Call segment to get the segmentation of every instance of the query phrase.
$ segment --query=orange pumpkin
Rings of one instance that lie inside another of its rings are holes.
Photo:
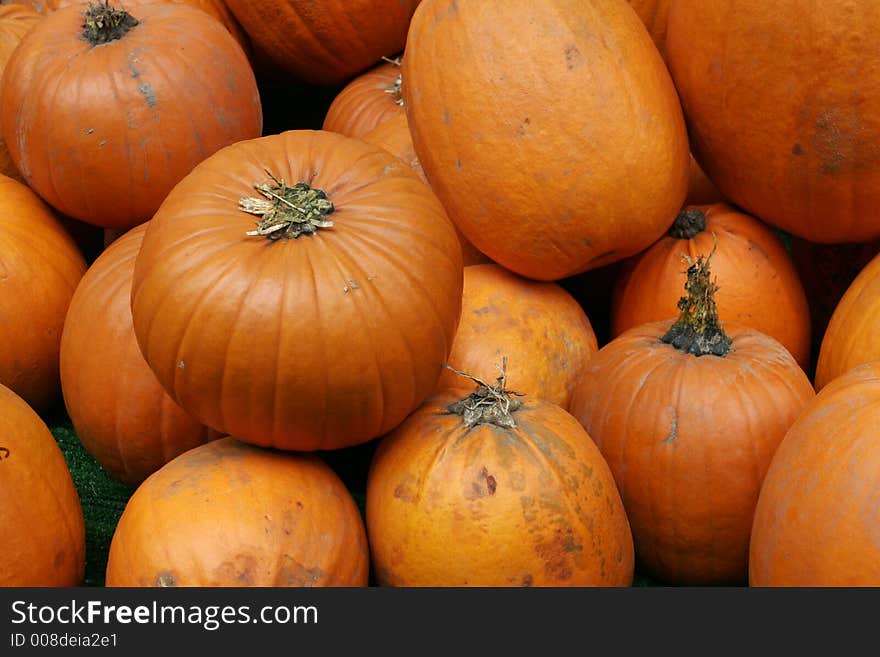
[[[660,53],[665,56],[665,47],[668,13],[671,0],[629,0],[629,4],[631,5],[645,25],[652,37]]]
[[[664,62],[633,9],[619,0],[563,1],[423,0],[412,20],[402,64],[404,106],[417,155],[432,187],[452,219],[474,246],[494,261],[523,276],[543,280],[556,280],[619,260],[646,248],[668,229],[685,200],[689,148],[681,107]]]
[[[384,122],[403,113],[401,90],[401,65],[399,60],[391,60],[382,63],[355,78],[345,86],[333,100],[328,109],[322,126],[324,130],[334,131],[352,137],[363,137]]]
[[[758,497],[750,545],[750,584],[754,586],[799,586],[880,587],[880,549],[877,499],[880,476],[880,443],[877,439],[877,427],[880,419],[880,364],[876,361],[858,366],[827,385],[789,430],[774,456]]]
[[[64,402],[78,437],[86,449],[111,475],[132,486],[137,485],[169,460],[193,447],[220,436],[190,417],[167,395],[144,360],[134,336],[130,306],[131,283],[135,262],[147,224],[142,224],[119,238],[101,254],[84,275],[72,298],[64,325],[60,351],[60,370]]]
[[[808,378],[785,347],[767,335],[735,323],[719,325],[707,261],[701,257],[691,263],[679,319],[640,325],[615,338],[596,353],[574,393],[571,410],[595,441],[612,470],[632,528],[639,570],[669,584],[714,585],[743,584],[748,580],[749,537],[758,493],[773,454],[791,424],[815,395]]]
[[[254,447],[227,437],[194,448],[175,458],[149,477],[132,495],[118,523],[110,545],[105,578],[106,586],[160,587],[164,586],[253,587],[367,586],[369,570],[369,555],[363,519],[351,495],[334,471],[315,455],[277,452]]]
[[[810,322],[807,298],[795,267],[783,244],[773,231],[757,220],[725,204],[707,206],[690,206],[680,213],[669,233],[644,252],[628,261],[617,279],[612,300],[612,332],[614,336],[641,324],[675,317],[677,302],[687,275],[681,260],[682,253],[694,258],[714,251],[712,269],[719,287],[717,298],[720,321],[739,323],[774,337],[786,347],[805,370],[810,364]]]
[[[448,361],[450,366],[490,381],[497,365],[505,355],[510,363],[507,375],[509,388],[567,409],[576,383],[582,375],[590,359],[598,349],[597,341],[588,317],[572,296],[556,283],[535,281],[523,278],[495,264],[486,264],[465,267],[461,318]],[[450,370],[445,370],[438,383],[438,390],[461,386],[461,377]]]
[[[82,509],[76,488],[64,457],[48,428],[34,410],[6,386],[0,385],[0,500],[0,550],[3,556],[3,566],[0,570],[0,587],[69,587],[81,585],[85,570],[85,527]]]
[[[820,243],[859,242],[880,238],[880,223],[875,219],[880,200],[880,124],[874,119],[880,112],[880,69],[873,64],[880,56],[880,41],[875,36],[880,26],[880,3],[830,0],[815,5],[797,0],[712,0],[678,0],[670,5],[667,28],[667,60],[687,118],[693,154],[723,195],[746,212],[799,237]]]
[[[50,13],[24,36],[8,63],[2,80],[2,131],[15,164],[28,184],[51,205],[73,218],[104,227],[127,228],[149,219],[170,189],[198,162],[228,143],[258,136],[262,129],[262,113],[255,77],[244,52],[220,23],[202,11],[185,4],[163,2],[139,5],[134,15],[103,5],[94,5],[85,19],[79,6],[68,6]],[[117,32],[109,27],[115,20],[123,25]]]
[[[0,322],[0,383],[10,388],[39,412],[46,411],[60,393],[59,357],[62,329],[71,298],[86,269],[86,263],[73,240],[52,212],[35,193],[22,183],[0,174],[0,291],[0,316],[6,320]]]
[[[451,389],[435,395],[378,444],[367,479],[366,520],[377,584],[395,586],[629,586],[633,577],[633,540],[620,497],[608,467],[593,442],[572,416],[557,406],[531,397],[512,396],[506,392],[503,374],[493,385],[479,386],[472,395]]]
[[[22,5],[0,6],[0,77],[5,67],[7,62],[24,35],[41,19],[40,14],[28,6]],[[4,139],[0,135],[0,174],[8,176],[24,182],[10,155]]]
[[[141,350],[161,384],[185,410],[208,426],[260,445],[299,450],[334,449],[372,440],[397,425],[433,391],[449,352],[461,311],[463,265],[455,232],[438,200],[412,169],[382,149],[331,131],[290,131],[232,145],[202,162],[171,192],[149,224],[135,267],[132,294],[133,327]]]

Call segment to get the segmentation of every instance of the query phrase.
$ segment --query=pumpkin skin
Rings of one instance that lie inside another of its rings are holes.
[[[633,576],[633,546],[627,519],[609,469],[588,435],[565,410],[541,400],[522,398],[524,406],[513,414],[518,427],[510,429],[481,423],[467,430],[457,415],[444,413],[446,406],[468,395],[466,390],[446,390],[430,398],[400,426],[381,440],[373,457],[367,480],[366,520],[376,581],[383,586],[630,586]]]
[[[665,56],[665,47],[668,13],[671,0],[628,0],[631,5],[645,25],[656,45],[660,53]]]
[[[597,339],[587,316],[572,296],[556,283],[535,281],[523,278],[495,264],[465,266],[461,317],[448,361],[450,366],[487,381],[493,381],[504,356],[508,357],[508,388],[557,405],[567,410],[575,384],[581,377],[590,359],[598,349]],[[453,371],[443,370],[437,389],[461,387],[463,379]]]
[[[3,567],[0,571],[0,587],[68,587],[81,585],[85,571],[85,528],[82,507],[69,469],[62,453],[45,423],[23,400],[6,386],[0,385],[0,500],[0,549],[3,555]]]
[[[880,203],[880,120],[880,70],[869,63],[880,57],[880,41],[875,36],[880,25],[880,4],[834,0],[814,6],[796,0],[768,3],[761,0],[679,0],[669,7],[666,56],[687,118],[694,155],[725,198],[755,216],[794,235],[819,243],[860,242],[880,238],[880,223],[876,219],[876,209]]]
[[[108,587],[154,587],[158,586],[249,587],[364,586],[368,585],[369,555],[363,519],[351,495],[331,468],[313,454],[285,453],[258,448],[227,437],[188,450],[151,475],[132,495],[117,525],[110,547],[105,580]]]
[[[262,0],[258,3],[248,0],[224,0],[250,39],[261,75],[285,78],[320,86],[331,86],[343,84],[377,64],[383,56],[389,57],[403,50],[410,20],[420,0],[328,0],[318,3],[307,0]]]
[[[81,37],[81,7],[68,6],[48,14],[24,37],[8,63],[2,82],[2,126],[13,160],[27,183],[51,205],[71,217],[106,228],[129,228],[150,218],[173,185],[201,160],[228,143],[261,135],[262,111],[254,74],[242,49],[218,21],[189,5],[165,2],[139,5],[134,12],[140,23],[119,39],[94,47]]]
[[[142,224],[119,238],[101,254],[84,275],[72,298],[65,322],[60,351],[60,371],[64,402],[78,437],[89,453],[113,476],[131,486],[135,486],[174,457],[220,435],[202,425],[188,415],[167,395],[144,360],[135,338],[131,320],[130,295],[135,259],[140,248],[147,224]],[[99,352],[94,349],[95,343],[101,345]]]
[[[28,6],[22,5],[2,5],[0,9],[0,77],[5,67],[7,62],[24,35],[41,19],[40,13]],[[0,174],[8,176],[23,182],[21,175],[17,170],[4,140],[0,136]]]
[[[880,334],[880,255],[875,255],[853,280],[835,308],[823,337],[816,366],[815,383],[816,389],[820,390],[831,381],[857,365],[880,359],[880,350],[877,345]]]
[[[60,222],[42,200],[25,185],[5,176],[0,176],[0,317],[9,319],[0,322],[0,383],[10,388],[38,412],[45,412],[60,393],[59,362],[60,343],[65,316],[75,289],[86,270],[85,260]]]
[[[774,456],[760,493],[754,519],[750,550],[750,585],[755,586],[880,586],[880,544],[878,540],[877,483],[880,479],[880,444],[877,440],[880,402],[880,363],[870,362],[852,369],[827,385],[791,427]]]
[[[809,380],[787,350],[773,338],[732,322],[723,326],[734,347],[726,356],[692,356],[660,340],[673,321],[644,324],[628,331],[598,350],[575,391],[571,410],[597,444],[615,477],[633,532],[637,563],[642,571],[668,584],[705,585],[745,584],[748,580],[749,537],[757,498],[773,453],[798,415],[815,396]]]
[[[685,199],[689,147],[680,105],[664,62],[632,8],[620,0],[583,3],[578,0],[516,0],[511,2],[424,0],[412,20],[402,66],[404,104],[415,149],[429,182],[454,222],[475,247],[497,263],[521,275],[540,280],[556,280],[624,258],[649,246],[670,226]]]
[[[461,312],[463,267],[456,233],[435,196],[415,173],[386,151],[331,131],[292,131],[231,145],[204,161],[172,191],[150,223],[136,262],[132,292],[133,327],[141,350],[161,384],[185,410],[208,426],[259,445],[298,450],[333,449],[369,441],[395,427],[433,391],[449,352]],[[332,227],[295,239],[270,240],[246,235],[257,218],[239,210],[239,198],[256,195],[252,185],[266,181],[268,172],[291,183],[302,181],[325,191],[335,208]]]
[[[403,107],[397,101],[399,94],[392,93],[401,70],[401,66],[393,62],[384,62],[350,81],[333,100],[328,109],[321,129],[333,131],[352,137],[363,137],[385,121],[404,113]]]
[[[681,297],[687,266],[682,263],[682,253],[694,258],[698,255],[708,256],[715,247],[711,270],[718,283],[716,298],[722,323],[731,321],[746,325],[777,339],[786,347],[805,371],[810,362],[810,322],[807,298],[795,267],[783,244],[773,231],[757,220],[725,204],[693,206],[686,209],[705,215],[705,229],[688,238],[666,235],[644,252],[626,262],[616,282],[612,299],[612,335],[616,336],[634,326],[677,316],[676,302]]]

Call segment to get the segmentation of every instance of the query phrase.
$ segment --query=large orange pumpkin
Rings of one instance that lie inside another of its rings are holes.
[[[641,324],[672,318],[677,315],[676,304],[687,276],[681,257],[683,253],[693,258],[713,252],[712,269],[719,288],[716,297],[721,323],[730,321],[745,325],[774,337],[786,347],[805,370],[810,364],[810,322],[807,298],[795,267],[782,242],[772,230],[752,217],[724,204],[707,206],[690,206],[680,213],[669,233],[645,251],[627,262],[617,280],[612,301],[612,332],[614,336]]]
[[[141,224],[112,243],[94,262],[83,277],[72,298],[64,325],[60,351],[60,371],[64,402],[78,437],[89,453],[113,476],[130,485],[136,485],[175,456],[219,435],[203,426],[187,414],[167,395],[144,360],[134,336],[130,307],[131,283],[135,262],[147,224]]]
[[[598,351],[575,390],[571,410],[598,445],[614,474],[633,532],[637,561],[642,571],[668,584],[717,585],[744,584],[748,579],[749,538],[755,506],[764,475],[784,434],[815,394],[808,378],[788,351],[777,340],[737,323],[719,325],[707,260],[701,258],[691,263],[680,319],[640,325],[620,335]]]
[[[296,450],[332,449],[368,441],[394,428],[433,391],[449,352],[460,315],[463,282],[461,250],[453,228],[438,200],[412,169],[382,149],[331,131],[290,131],[232,145],[201,163],[173,190],[149,224],[135,267],[132,294],[133,327],[141,350],[162,385],[184,409],[205,424],[249,442]]]
[[[71,298],[86,269],[86,262],[73,240],[53,213],[39,197],[25,185],[0,174],[0,319],[0,383],[12,389],[39,412],[47,410],[60,393],[59,358],[62,329]]]
[[[0,385],[0,514],[0,553],[4,562],[0,571],[0,587],[19,586],[71,587],[81,585],[85,568],[85,527],[82,509],[76,488],[64,457],[48,428],[35,411],[6,386]]]
[[[77,5],[51,12],[26,34],[8,62],[2,81],[2,131],[15,164],[28,184],[50,204],[71,217],[103,227],[128,228],[149,219],[173,185],[197,163],[228,143],[261,135],[262,115],[256,80],[245,53],[218,21],[190,5],[165,2],[139,5],[133,14],[95,4],[86,19]],[[108,27],[120,22],[118,32]]]
[[[321,128],[354,137],[363,137],[382,123],[404,112],[402,104],[401,87],[401,65],[398,59],[383,62],[357,77],[346,85],[333,100],[328,109]]]
[[[880,122],[880,69],[874,64],[880,56],[880,3],[868,1],[830,0],[814,4],[796,0],[712,0],[676,0],[669,8],[666,45],[668,62],[687,117],[693,152],[705,171],[725,197],[748,212],[792,234],[817,242],[862,242],[880,237],[877,209],[880,204]]]
[[[403,58],[402,90],[414,146],[429,182],[452,219],[471,242],[494,261],[521,275],[542,280],[556,280],[627,257],[649,246],[668,229],[684,201],[688,177],[688,142],[681,107],[664,62],[633,9],[623,0],[513,0],[502,2],[491,0],[424,0],[413,17]]]
[[[827,385],[791,427],[774,456],[760,492],[751,535],[750,556],[750,584],[754,586],[795,586],[880,587],[880,512],[877,501],[880,478],[880,444],[877,427],[880,423],[880,363],[875,361],[858,366]]]
[[[375,574],[379,586],[629,586],[633,577],[633,543],[627,519],[610,470],[593,442],[574,418],[558,406],[534,398],[509,395],[502,375],[494,384],[480,385],[473,394],[451,389],[435,395],[378,444],[367,479],[366,521]]]
[[[369,570],[369,555],[363,519],[350,493],[332,469],[315,455],[286,453],[254,447],[226,437],[186,451],[149,477],[131,496],[115,530],[109,550],[105,581],[107,586],[161,587],[165,586],[260,587],[367,586]]]
[[[40,14],[28,6],[22,5],[0,6],[0,77],[5,67],[7,62],[24,35],[41,19]],[[23,181],[10,155],[4,139],[0,135],[0,174],[12,177],[18,180]]]
[[[589,319],[575,299],[557,283],[526,280],[494,263],[465,267],[461,318],[448,361],[450,366],[486,380],[491,380],[502,357],[508,357],[507,381],[511,389],[568,409],[574,386],[585,370],[590,359],[599,348]],[[441,376],[437,390],[460,386],[462,382],[459,375],[447,368]]]

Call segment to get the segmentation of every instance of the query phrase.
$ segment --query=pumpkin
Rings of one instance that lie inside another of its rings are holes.
[[[820,390],[831,381],[857,365],[879,359],[878,338],[880,334],[880,253],[861,270],[846,290],[834,310],[823,336],[816,366],[815,381],[816,390]]]
[[[190,417],[167,395],[144,360],[134,336],[130,306],[131,283],[135,261],[147,224],[141,224],[116,240],[94,262],[83,277],[72,298],[64,325],[60,350],[60,372],[64,402],[78,437],[88,452],[114,477],[134,487],[171,459],[189,449],[219,436]]]
[[[361,138],[365,141],[384,149],[397,157],[412,168],[427,185],[428,183],[414,150],[405,114],[400,112],[391,118],[381,123]],[[457,227],[455,228],[462,250],[463,262],[465,266],[492,262],[487,256],[476,249],[464,236]]]
[[[0,383],[10,388],[38,412],[47,411],[60,392],[59,365],[60,340],[66,312],[75,289],[86,270],[86,263],[71,237],[53,213],[37,195],[25,185],[0,174],[0,317],[5,318],[0,323]]]
[[[773,453],[798,415],[815,396],[810,381],[786,348],[773,338],[736,322],[719,323],[709,265],[712,255],[691,260],[679,319],[639,325],[615,338],[596,353],[574,391],[571,411],[594,439],[613,472],[632,528],[638,570],[667,584],[714,585],[747,583],[750,532],[758,494]]]
[[[322,125],[323,129],[337,132],[352,137],[363,137],[384,122],[403,113],[401,90],[400,59],[386,61],[353,79],[335,97],[328,108]]]
[[[774,456],[760,492],[755,514],[750,547],[750,584],[754,586],[797,586],[880,587],[880,551],[877,485],[880,480],[880,442],[876,439],[880,416],[880,362],[869,362],[854,368],[828,384],[791,427]]]
[[[24,35],[32,27],[41,20],[40,14],[28,6],[20,5],[2,5],[0,9],[0,77],[5,67],[7,62]],[[23,182],[20,174],[17,170],[4,140],[0,136],[0,174],[8,176]]]
[[[246,32],[253,47],[259,73],[264,76],[295,80],[318,86],[333,86],[343,84],[374,66],[384,57],[389,57],[403,50],[410,20],[420,0],[328,0],[318,3],[308,0],[225,0],[226,5]]]
[[[874,119],[880,112],[880,95],[872,91],[880,85],[880,70],[872,64],[880,55],[880,41],[875,36],[880,25],[880,3],[831,0],[815,6],[796,0],[769,3],[762,0],[680,0],[671,4],[668,15],[667,58],[687,118],[694,156],[725,198],[755,216],[794,235],[819,243],[860,242],[880,238],[876,210],[880,203],[880,125]]]
[[[0,587],[73,587],[81,584],[85,570],[85,525],[79,497],[65,459],[53,436],[39,415],[22,399],[6,386],[0,385],[0,500],[0,550],[3,556],[3,567],[0,571]]]
[[[85,19],[79,6],[67,6],[49,14],[26,34],[8,62],[2,82],[2,130],[14,162],[27,183],[56,209],[74,218],[103,227],[128,228],[149,219],[173,185],[198,162],[228,143],[259,136],[262,128],[261,106],[254,74],[240,46],[218,21],[189,5],[165,2],[139,5],[134,15],[105,4],[93,5]]]
[[[264,450],[227,437],[201,445],[178,456],[149,477],[131,496],[112,536],[104,581],[108,587],[163,587],[168,586],[241,587],[367,586],[369,570],[369,555],[363,519],[350,493],[334,471],[315,455]]]
[[[628,0],[631,5],[645,25],[661,54],[665,55],[665,47],[668,13],[671,0]]]
[[[774,337],[786,347],[806,371],[810,362],[810,322],[807,298],[792,260],[781,241],[772,230],[754,218],[725,204],[690,206],[680,213],[669,233],[645,251],[627,262],[617,280],[612,300],[612,331],[614,336],[640,324],[672,318],[677,314],[675,307],[687,275],[681,263],[681,255],[686,254],[692,258],[715,251],[711,266],[718,284],[717,300],[720,320],[725,323],[729,321],[745,325]]]
[[[486,380],[491,380],[496,365],[506,355],[510,364],[506,376],[511,389],[568,409],[574,385],[581,377],[590,359],[599,348],[589,319],[575,299],[558,284],[525,279],[495,264],[484,264],[465,267],[461,317],[448,361],[449,366]],[[460,386],[460,375],[448,369],[439,377],[438,390]]]
[[[481,382],[471,394],[453,389],[436,394],[379,443],[369,469],[366,493],[366,522],[376,580],[380,586],[629,586],[633,577],[633,542],[627,518],[611,473],[594,443],[573,417],[558,406],[530,396],[516,396],[507,391],[503,365],[502,374],[491,384]]]
[[[452,0],[424,0],[413,17],[402,64],[404,106],[416,152],[432,188],[454,222],[475,247],[497,263],[521,275],[540,280],[556,280],[630,256],[655,242],[672,223],[684,200],[687,186],[688,142],[680,105],[662,58],[632,8],[622,1],[478,0],[458,4]]]
[[[159,381],[180,406],[203,423],[246,442],[295,450],[335,449],[371,440],[395,427],[432,392],[448,356],[461,311],[463,267],[456,233],[434,194],[409,167],[381,148],[328,131],[298,130],[237,143],[206,159],[178,184],[149,223],[135,266],[132,290],[133,324],[139,347]]]

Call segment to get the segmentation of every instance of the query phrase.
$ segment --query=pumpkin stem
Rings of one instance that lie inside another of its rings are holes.
[[[333,226],[333,222],[325,218],[336,209],[323,190],[311,188],[306,182],[299,182],[291,187],[287,186],[283,179],[278,179],[267,170],[271,183],[255,183],[254,187],[265,198],[247,197],[239,199],[239,208],[244,211],[262,217],[257,223],[257,229],[246,233],[251,236],[265,236],[273,241],[283,237],[295,239],[302,235],[312,235],[320,228],[328,228]]]
[[[402,107],[404,103],[402,95],[402,74],[399,73],[396,77],[394,83],[385,89],[385,93],[390,94],[395,103]],[[399,67],[403,66],[400,57],[392,59],[384,56],[382,58],[385,62],[393,64]]]
[[[680,212],[668,232],[671,237],[678,239],[690,239],[706,229],[706,218],[705,214],[702,210],[695,208],[688,208]]]
[[[507,378],[506,374],[507,358],[503,357],[500,373],[493,386],[476,377],[456,369],[446,364],[446,368],[476,383],[478,388],[467,397],[447,406],[445,410],[447,414],[461,415],[464,426],[469,429],[479,424],[491,424],[507,428],[516,428],[516,423],[512,414],[521,407],[523,403],[512,397],[524,394],[506,389]]]
[[[105,0],[101,3],[90,2],[87,8],[83,13],[84,18],[82,29],[81,38],[93,46],[106,43],[120,39],[130,30],[139,24],[138,20],[124,10],[118,10],[110,6],[109,0]]]
[[[720,323],[714,295],[718,288],[717,284],[710,280],[710,262],[717,246],[717,238],[709,257],[700,256],[695,260],[686,255],[682,257],[688,265],[685,287],[686,295],[680,298],[677,305],[681,312],[679,317],[661,340],[684,352],[699,356],[707,355],[724,356],[732,350],[732,340],[723,330]]]

